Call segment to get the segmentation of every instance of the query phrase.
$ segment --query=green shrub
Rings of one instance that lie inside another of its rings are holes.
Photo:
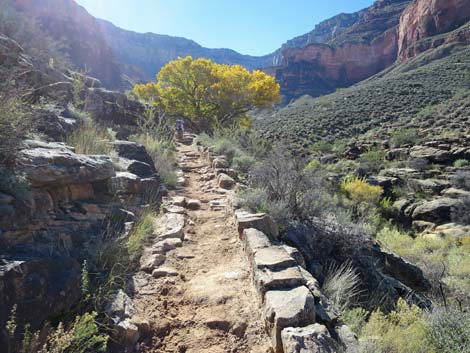
[[[369,313],[368,311],[360,307],[356,307],[349,310],[343,311],[342,318],[347,325],[349,326],[352,331],[358,335],[360,335],[363,327],[365,326]]]
[[[359,162],[358,173],[361,175],[367,175],[380,172],[379,171],[383,168],[384,164],[384,159],[385,155],[383,151],[379,150],[371,150],[362,154],[359,158]]]
[[[458,168],[467,167],[465,166],[470,166],[470,161],[465,159],[459,159],[455,161],[453,165],[454,165],[454,167]]]
[[[317,160],[313,160],[309,162],[304,169],[304,172],[309,172],[317,170],[320,166],[320,162]]]
[[[419,143],[419,137],[418,133],[416,129],[399,129],[394,131],[394,132],[391,136],[390,140],[393,146],[398,147],[405,145],[411,145]]]
[[[312,145],[311,149],[310,149],[313,154],[329,154],[333,152],[334,145],[324,140],[320,140]]]
[[[147,240],[153,235],[154,227],[154,218],[150,212],[142,215],[138,221],[135,225],[128,238],[127,244],[127,248],[131,259],[138,259],[142,252],[143,247]]]
[[[461,311],[455,308],[450,308],[446,309],[440,308],[436,308],[429,314],[426,317],[429,323],[429,327],[427,335],[428,340],[436,352],[443,353],[470,352],[470,312]]]
[[[429,353],[433,351],[427,339],[427,334],[428,330],[426,321],[421,310],[415,306],[410,307],[404,300],[399,299],[396,310],[386,315],[379,311],[372,313],[368,323],[363,327],[361,339],[362,352],[387,353]]]
[[[268,196],[265,190],[261,189],[255,189],[249,189],[239,194],[240,201],[242,206],[245,207],[254,212],[267,212],[269,203]]]
[[[256,162],[255,158],[249,155],[243,153],[239,155],[238,155],[233,158],[232,166],[238,171],[244,174],[248,174],[248,173]]]

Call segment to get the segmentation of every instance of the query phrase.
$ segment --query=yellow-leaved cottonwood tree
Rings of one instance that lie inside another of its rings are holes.
[[[166,113],[171,116],[186,120],[197,131],[211,131],[216,127],[222,127],[237,124],[246,124],[249,120],[246,115],[252,109],[269,108],[280,102],[280,86],[276,82],[274,78],[258,70],[251,72],[239,65],[226,65],[218,64],[204,58],[194,59],[190,56],[169,62],[157,75],[157,83],[139,84],[134,87],[134,92],[143,99],[160,105]]]

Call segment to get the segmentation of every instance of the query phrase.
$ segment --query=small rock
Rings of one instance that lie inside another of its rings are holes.
[[[303,328],[295,327],[297,328],[290,327],[283,329],[281,334],[284,353],[332,353],[336,352],[334,341],[331,337],[328,330],[325,326],[316,323],[314,324]]]
[[[178,272],[175,270],[171,268],[163,267],[161,267],[154,270],[153,269],[152,276],[155,278],[169,277],[173,277],[178,276]]]
[[[186,203],[186,201],[185,197],[181,196],[176,196],[172,198],[171,203],[173,205],[177,206],[184,207]]]
[[[233,188],[233,187],[236,183],[236,181],[231,177],[225,174],[220,174],[217,179],[217,183],[218,187],[222,188],[227,190]]]
[[[140,269],[143,271],[150,273],[157,267],[161,265],[165,262],[165,256],[161,254],[150,254],[152,253],[146,254],[144,253],[140,260]]]
[[[198,210],[200,209],[202,205],[201,206],[201,201],[195,199],[191,199],[186,202],[186,207],[191,210]]]

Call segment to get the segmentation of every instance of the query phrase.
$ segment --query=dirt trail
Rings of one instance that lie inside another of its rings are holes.
[[[182,247],[168,253],[164,266],[177,270],[178,276],[155,279],[150,277],[146,286],[136,295],[136,303],[140,316],[150,322],[154,336],[151,347],[144,351],[149,352],[225,353],[229,352],[250,353],[263,353],[270,352],[270,345],[261,320],[260,299],[256,293],[250,278],[248,263],[243,251],[231,216],[222,207],[218,210],[210,208],[210,202],[216,200],[225,201],[225,195],[215,186],[215,179],[209,180],[211,172],[207,162],[199,158],[192,146],[179,146],[179,152],[186,181],[185,187],[171,195],[200,200],[201,204],[200,210],[186,210],[185,240]]]

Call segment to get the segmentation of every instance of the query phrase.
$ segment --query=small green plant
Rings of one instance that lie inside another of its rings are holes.
[[[356,307],[349,310],[347,310],[343,313],[342,318],[344,321],[350,328],[356,334],[360,335],[363,327],[365,326],[369,313],[368,311],[360,307]]]
[[[372,149],[367,152],[363,153],[359,158],[359,162],[358,173],[361,175],[366,175],[370,174],[377,173],[383,168],[385,153],[381,150],[376,149]]]
[[[98,125],[88,116],[83,116],[83,118],[80,122],[79,126],[67,137],[67,143],[75,148],[75,152],[79,154],[98,155],[110,155],[114,150],[109,142],[113,137],[108,133],[107,129],[103,128]]]
[[[236,155],[233,159],[232,166],[238,171],[246,175],[250,170],[255,163],[255,158],[249,155],[242,153],[238,155]]]
[[[399,147],[405,145],[411,145],[419,143],[419,137],[418,133],[416,129],[397,129],[399,130],[395,130],[390,139],[391,142],[393,146]]]
[[[460,168],[470,166],[470,161],[465,159],[459,159],[455,161],[453,165],[455,166],[453,167]]]
[[[154,225],[154,218],[150,212],[142,215],[141,217],[130,234],[128,238],[127,244],[127,248],[131,259],[138,259],[141,254],[143,246],[148,239],[153,235]]]
[[[249,189],[238,194],[241,202],[241,205],[245,207],[254,212],[267,212],[269,204],[268,196],[265,190],[261,189]]]
[[[313,154],[323,154],[323,155],[332,153],[334,148],[334,145],[324,140],[320,140],[312,145],[311,149],[310,149]]]
[[[317,160],[313,160],[309,162],[304,169],[304,172],[309,172],[316,171],[320,166],[320,162]]]
[[[360,284],[361,281],[359,275],[350,263],[345,263],[339,266],[333,263],[327,268],[323,285],[323,290],[325,294],[336,306],[341,312],[343,312],[351,308],[357,301],[361,293]]]

